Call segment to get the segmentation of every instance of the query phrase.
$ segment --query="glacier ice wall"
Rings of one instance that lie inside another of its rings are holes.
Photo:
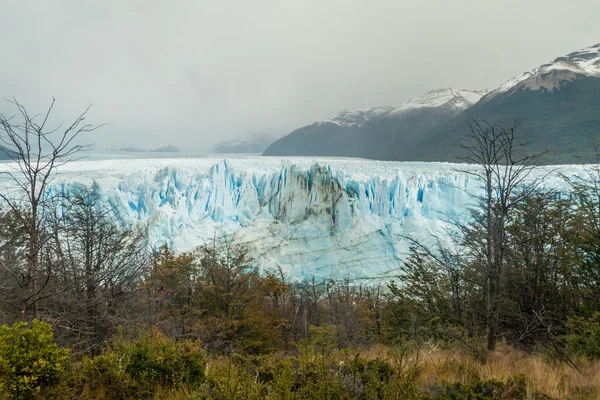
[[[227,161],[212,159],[167,159],[87,161],[67,164],[52,184],[52,190],[67,193],[77,184],[94,185],[101,195],[102,202],[109,207],[116,218],[126,226],[142,225],[147,230],[149,242],[153,247],[167,242],[177,251],[187,251],[215,237],[224,237],[247,246],[266,268],[280,267],[293,278],[317,277],[322,278],[332,277],[369,278],[394,275],[408,249],[407,235],[427,242],[433,233],[440,233],[450,219],[464,218],[480,186],[474,178],[463,171],[470,166],[441,163],[403,163],[341,159],[327,160],[296,158],[285,160],[261,157],[232,159]],[[557,187],[565,184],[555,175],[546,184]],[[0,171],[8,165],[0,163]],[[0,188],[8,183],[0,181]]]

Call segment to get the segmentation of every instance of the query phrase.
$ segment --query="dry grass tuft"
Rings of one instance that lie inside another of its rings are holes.
[[[470,353],[456,349],[449,350],[431,346],[426,346],[409,354],[404,362],[410,364],[416,372],[415,376],[418,386],[425,387],[435,386],[443,382],[469,384],[478,379],[485,381],[494,380],[506,383],[518,376],[523,376],[525,380],[527,398],[535,398],[534,393],[543,394],[560,399],[595,399],[600,400],[600,361],[591,362],[587,361],[579,361],[577,370],[563,363],[550,361],[541,355],[533,355],[517,350],[506,347],[502,347],[488,357],[485,363],[478,362]],[[375,358],[379,357],[393,359],[393,352],[389,348],[378,346],[360,353],[366,358]]]
[[[433,387],[443,382],[469,384],[476,380],[493,380],[507,383],[516,377],[521,376],[525,378],[528,399],[535,398],[534,393],[544,394],[559,399],[583,399],[600,400],[600,361],[578,361],[578,370],[563,363],[550,361],[541,355],[532,355],[502,345],[497,351],[489,355],[486,363],[480,363],[468,352],[457,349],[444,349],[434,346],[425,346],[406,355],[402,362],[416,371],[415,377],[419,387]],[[361,351],[361,355],[367,359],[381,358],[394,360],[394,351],[387,346],[378,345],[369,349]]]

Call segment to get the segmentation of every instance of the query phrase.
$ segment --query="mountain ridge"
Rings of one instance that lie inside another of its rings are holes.
[[[600,135],[600,43],[557,58],[510,79],[494,89],[474,91],[448,88],[436,89],[409,100],[397,107],[385,106],[363,109],[341,111],[330,118],[295,130],[272,144],[263,154],[275,156],[340,156],[402,161],[460,161],[462,153],[457,144],[469,131],[469,120],[480,119],[494,123],[498,121],[513,122],[517,120],[523,121],[517,133],[525,142],[524,152],[548,152],[544,163],[562,163],[584,162],[593,156],[590,152],[590,135]]]
[[[5,161],[14,160],[18,155],[16,152],[9,149],[4,146],[0,145],[0,161]]]
[[[402,137],[409,142],[415,142],[420,134],[450,119],[480,99],[488,91],[475,91],[459,89],[445,88],[433,90],[409,100],[399,106],[381,106],[372,108],[345,110],[333,115],[330,119],[319,121],[296,130],[271,144],[262,155],[269,156],[338,156],[386,159],[389,145],[398,137]]]
[[[452,119],[424,134],[421,141],[408,151],[393,146],[387,159],[406,161],[458,161],[463,155],[457,144],[464,135],[469,133],[469,121],[473,119],[510,123],[516,120],[522,121],[517,133],[524,145],[522,152],[537,153],[547,152],[542,161],[547,164],[584,163],[595,159],[589,136],[600,135],[600,43],[568,54],[516,76],[485,95],[481,100]]]

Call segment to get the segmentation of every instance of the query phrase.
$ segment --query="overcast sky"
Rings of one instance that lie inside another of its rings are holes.
[[[409,98],[439,87],[474,89],[494,88],[513,76],[572,51],[600,42],[600,0],[507,0],[177,0],[68,0],[0,0],[0,97],[16,96],[30,111],[42,111],[54,95],[57,100],[56,119],[70,120],[90,103],[95,103],[90,113],[91,122],[113,122],[95,133],[93,139],[99,146],[137,145],[141,147],[167,145],[205,147],[215,142],[257,131],[282,136],[294,129],[328,117],[342,109],[401,104]],[[1,102],[0,112],[11,113],[7,103]]]

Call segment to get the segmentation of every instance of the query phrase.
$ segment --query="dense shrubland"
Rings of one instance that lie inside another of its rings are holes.
[[[68,358],[67,350],[58,348],[53,342],[47,340],[50,326],[42,322],[35,321],[25,336],[35,344],[24,352],[30,355],[25,359],[19,358],[23,351],[15,347],[0,347],[2,357],[0,387],[3,397],[20,399],[35,398],[80,399],[170,398],[261,399],[301,398],[362,399],[590,399],[599,397],[600,363],[578,360],[577,368],[552,359],[550,355],[540,352],[532,354],[501,345],[484,363],[477,359],[466,349],[456,345],[444,346],[430,342],[420,345],[411,341],[392,346],[379,345],[364,349],[348,349],[323,348],[323,342],[306,341],[294,349],[274,351],[260,355],[240,353],[219,356],[207,354],[200,342],[183,339],[168,338],[157,331],[143,331],[136,337],[125,339],[119,334],[101,354]],[[18,326],[19,334],[24,334],[23,327]],[[2,340],[7,340],[6,332],[2,332]]]
[[[282,271],[263,271],[247,249],[226,241],[214,241],[190,253],[175,254],[166,246],[149,252],[142,229],[120,226],[100,204],[96,189],[81,187],[70,196],[51,195],[47,188],[55,168],[81,149],[70,144],[74,134],[92,129],[79,118],[45,156],[36,156],[35,142],[50,141],[43,128],[25,113],[24,127],[11,125],[10,119],[0,118],[5,132],[3,143],[15,146],[22,178],[14,177],[16,194],[0,194],[0,323],[0,395],[9,398],[304,398],[489,399],[600,398],[600,170],[597,163],[589,167],[587,176],[573,182],[570,196],[540,190],[542,179],[528,180],[537,157],[516,157],[515,128],[479,123],[472,126],[471,141],[463,144],[482,168],[477,175],[484,190],[469,221],[456,221],[451,232],[434,246],[414,242],[407,260],[395,279],[366,282],[339,280],[291,282]]]

